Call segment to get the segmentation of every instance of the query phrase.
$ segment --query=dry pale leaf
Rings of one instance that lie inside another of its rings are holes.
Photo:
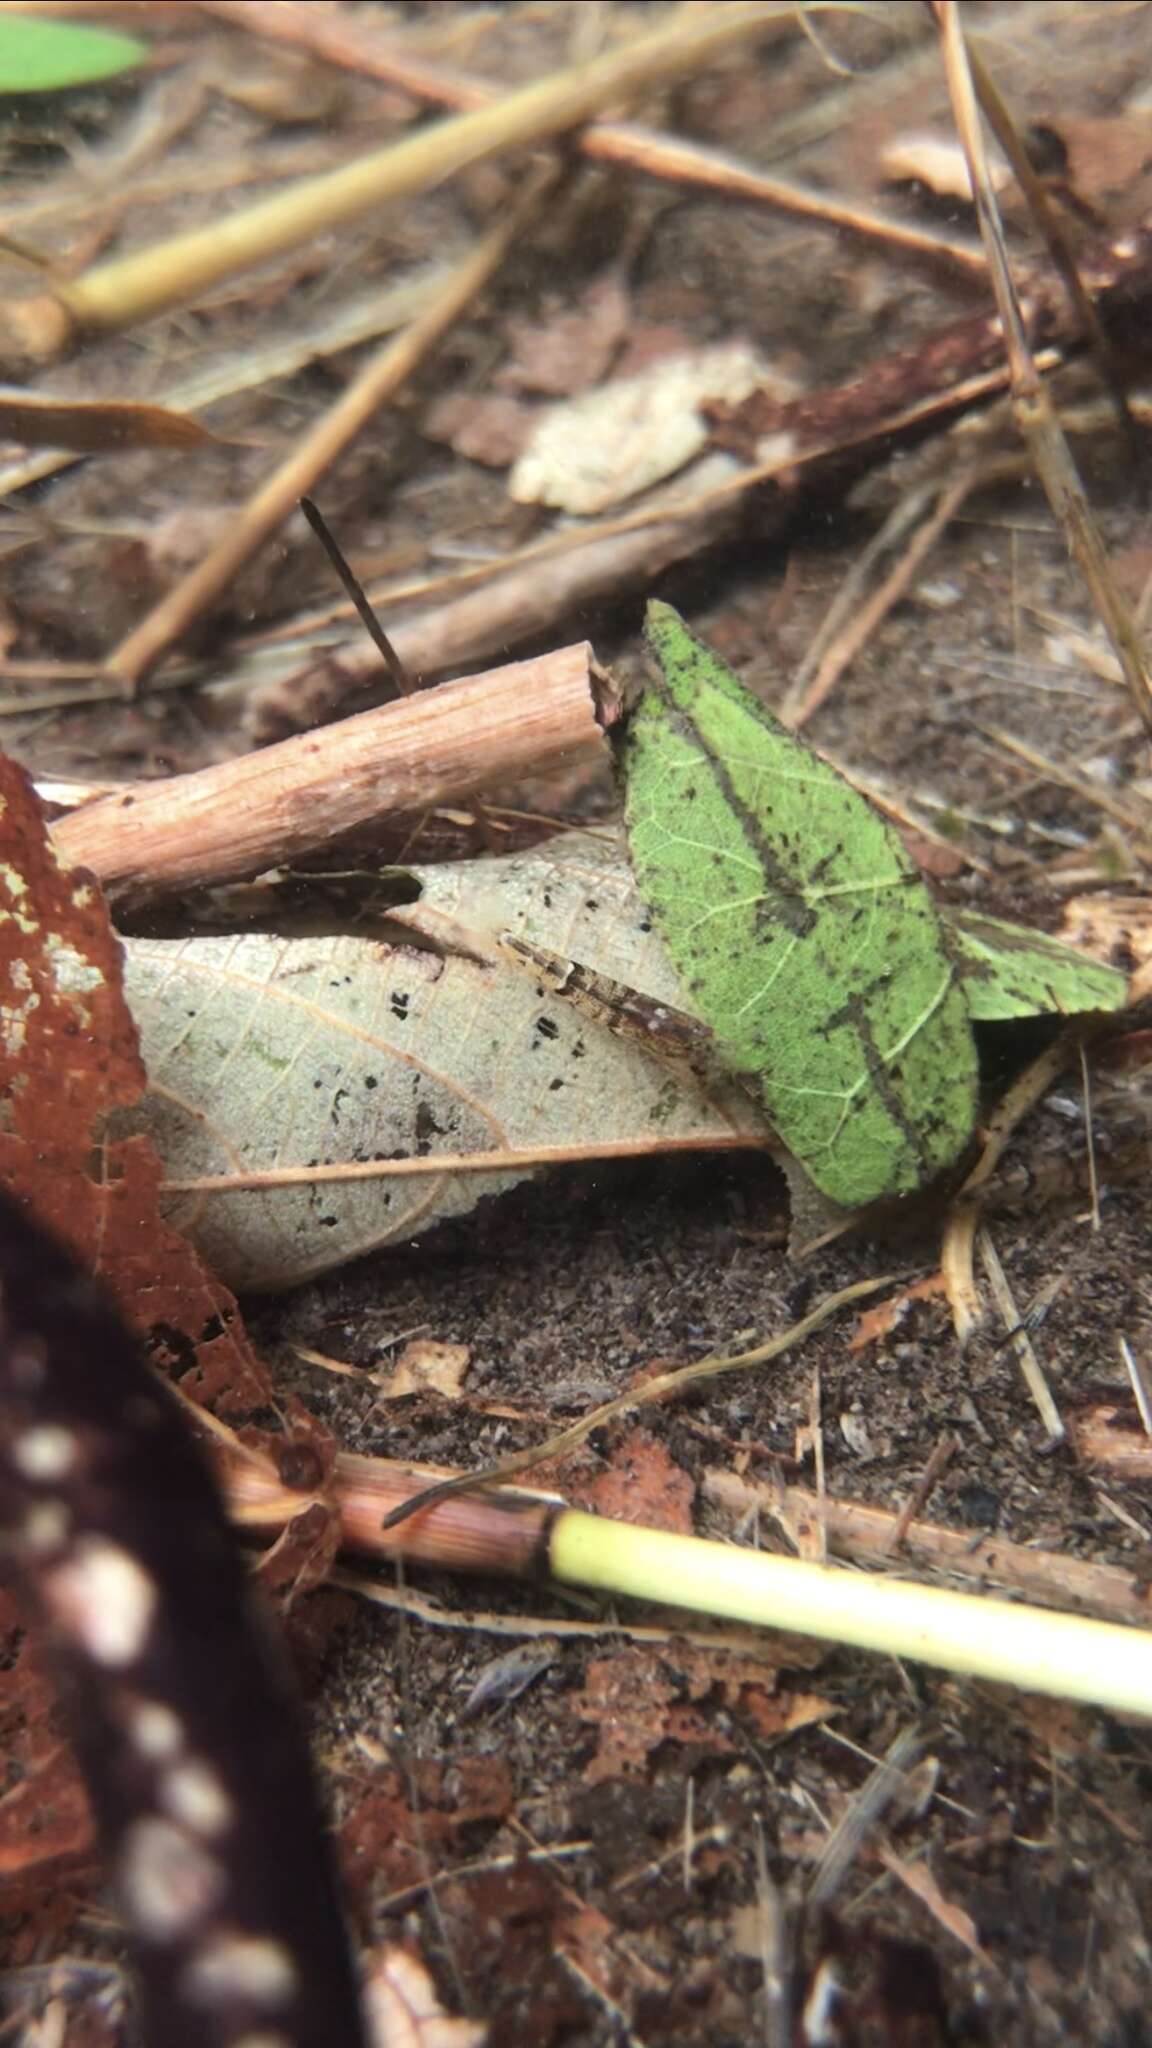
[[[696,1134],[703,1140],[738,1129],[765,1131],[755,1109],[734,1083],[708,1093],[686,1064],[672,1065],[563,1000],[521,965],[344,937],[294,939],[250,933],[175,942],[136,939],[126,943],[125,983],[149,1074],[149,1091],[136,1117],[152,1135],[172,1180],[291,1167]],[[247,1288],[287,1286],[383,1244],[407,1238],[526,1177],[523,1169],[481,1174],[436,1174],[174,1195],[171,1210],[220,1274]]]
[[[510,476],[509,493],[516,502],[548,504],[576,515],[595,515],[674,475],[707,445],[711,431],[700,410],[708,402],[738,403],[756,389],[767,389],[779,400],[794,395],[795,386],[772,371],[749,343],[737,340],[697,350],[690,355],[662,358],[637,375],[617,379],[545,411]]]
[[[375,1951],[370,1960],[364,1983],[364,2003],[374,2048],[482,2048],[489,2035],[485,2024],[446,2015],[440,2005],[431,1979],[421,1960],[405,1947],[390,1945]]]
[[[405,1345],[379,1390],[379,1398],[387,1400],[396,1399],[418,1392],[435,1392],[452,1401],[458,1398],[471,1361],[471,1348],[467,1345],[417,1337]]]
[[[566,833],[525,854],[406,869],[403,876],[420,884],[420,899],[390,912],[392,920],[426,941],[449,947],[506,933],[582,965],[659,1004],[685,1005],[682,983],[654,929],[650,913],[640,899],[620,834],[606,830]]]
[[[922,133],[897,136],[887,142],[880,153],[880,166],[885,180],[892,183],[913,183],[924,187],[939,197],[956,198],[971,202],[971,184],[963,149],[955,139]],[[1002,191],[1010,181],[1011,173],[1002,161],[996,160],[989,167],[994,191]]]

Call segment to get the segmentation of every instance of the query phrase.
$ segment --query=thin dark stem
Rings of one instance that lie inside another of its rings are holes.
[[[370,638],[380,653],[391,678],[400,694],[405,696],[413,694],[415,686],[397,652],[385,633],[360,584],[321,513],[311,497],[302,496],[299,501],[300,507],[311,529],[323,548]]]

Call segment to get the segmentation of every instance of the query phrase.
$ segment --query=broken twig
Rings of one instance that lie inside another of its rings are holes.
[[[111,896],[122,903],[249,876],[314,851],[338,835],[371,821],[419,812],[483,788],[593,754],[604,745],[591,698],[594,664],[587,642],[425,692],[197,772],[149,783],[87,805],[56,822],[54,837],[63,860],[93,870]]]

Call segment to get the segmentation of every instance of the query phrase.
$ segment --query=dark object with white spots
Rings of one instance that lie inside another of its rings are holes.
[[[283,1653],[254,1594],[215,1481],[175,1396],[150,1369],[116,1313],[76,1262],[6,1195],[0,1199],[0,1554],[44,1629],[99,1827],[116,1900],[137,1946],[147,2042],[162,2048],[367,2048],[367,2032],[309,1755]]]

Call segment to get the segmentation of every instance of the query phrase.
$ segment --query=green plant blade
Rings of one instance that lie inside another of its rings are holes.
[[[978,1023],[1051,1014],[1071,1016],[1095,1011],[1111,1012],[1123,1007],[1127,998],[1127,978],[1119,972],[1045,934],[978,913],[951,910],[948,915],[970,1014]]]
[[[141,63],[147,55],[147,46],[133,37],[81,24],[22,15],[6,7],[0,11],[0,94],[50,92],[93,83],[119,74]]]
[[[837,773],[779,725],[714,654],[694,640],[670,606],[650,605],[646,637],[657,671],[621,741],[626,826],[636,875],[696,1012],[713,1029],[722,1058],[757,1087],[773,1125],[821,1191],[846,1207],[918,1187],[955,1159],[972,1131],[977,1100],[977,1058],[967,1007],[947,933],[924,882],[894,831]]]

